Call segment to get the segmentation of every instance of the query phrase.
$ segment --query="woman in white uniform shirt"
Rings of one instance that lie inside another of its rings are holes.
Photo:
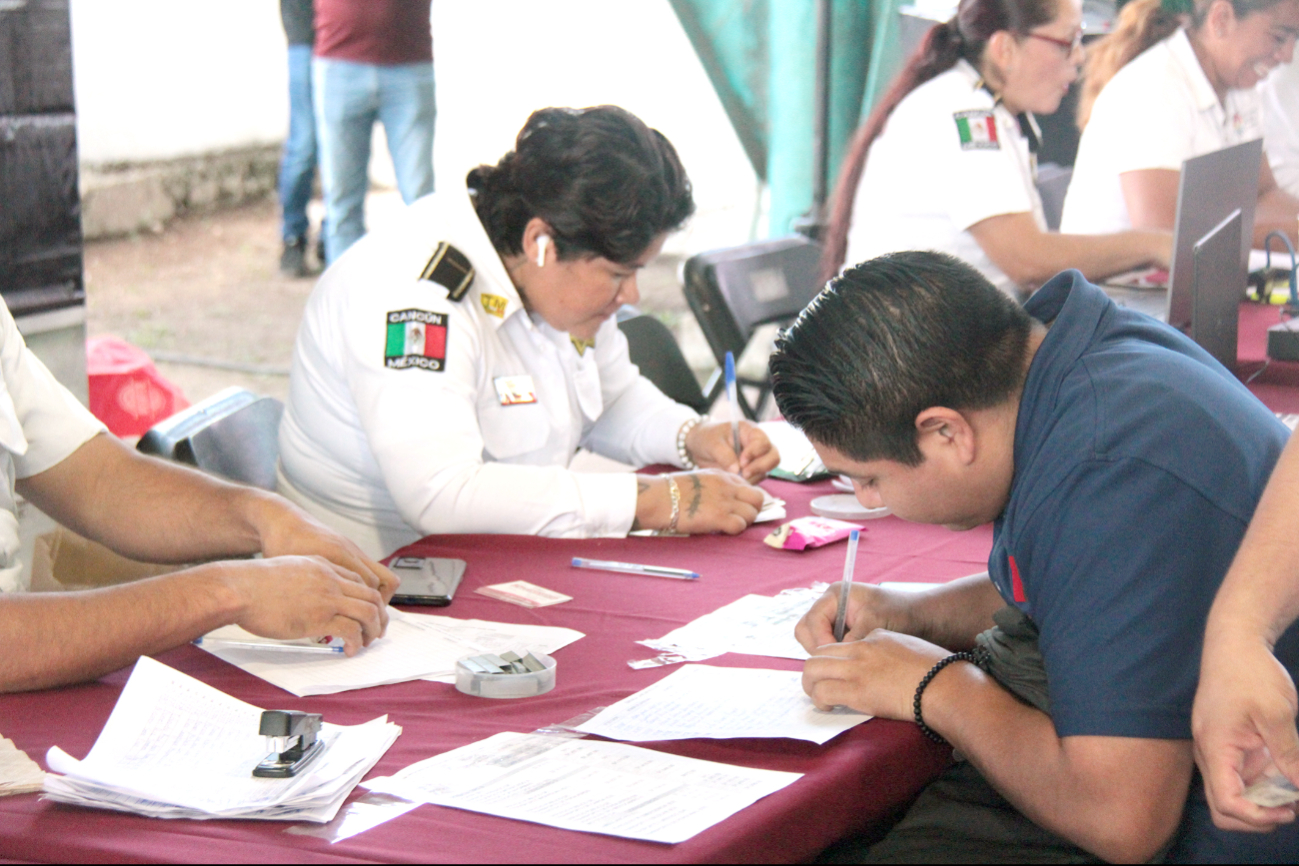
[[[666,397],[638,372],[612,316],[622,304],[637,302],[636,275],[693,210],[689,181],[669,141],[620,107],[605,106],[581,110],[551,108],[535,112],[501,162],[470,171],[466,187],[433,194],[412,204],[398,227],[363,238],[327,270],[308,302],[294,352],[289,399],[281,429],[281,491],[377,556],[431,533],[514,533],[569,537],[620,536],[635,528],[738,533],[752,523],[762,503],[762,492],[749,484],[775,466],[779,456],[758,427],[743,423],[741,455],[734,453],[729,423],[711,423]],[[662,463],[705,469],[670,476],[572,472],[567,466],[580,445],[635,466]]]
[[[972,264],[1001,289],[1015,296],[1031,290],[1061,270],[1075,266],[1093,279],[1152,263],[1166,263],[1172,251],[1168,233],[1133,232],[1085,238],[1048,232],[1035,184],[1036,125],[1032,114],[1053,112],[1077,74],[1081,53],[1081,12],[1078,0],[962,0],[952,21],[935,26],[858,133],[848,153],[838,181],[827,232],[824,271],[831,275],[843,267],[884,253],[912,249],[930,249],[952,254]]]
[[[1175,221],[1180,169],[1184,160],[1263,136],[1256,85],[1273,68],[1292,59],[1299,22],[1299,0],[1165,0],[1135,0],[1123,9],[1114,32],[1090,48],[1084,89],[1079,106],[1079,122],[1083,130],[1072,180],[1063,211],[1063,231],[1115,231],[1131,227],[1172,230]],[[1295,241],[1299,200],[1278,187],[1266,157],[1261,167],[1254,236],[1257,246],[1271,230],[1282,229]]]

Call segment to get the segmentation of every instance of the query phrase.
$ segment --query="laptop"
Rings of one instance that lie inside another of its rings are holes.
[[[1185,160],[1180,174],[1177,212],[1174,230],[1174,258],[1167,287],[1133,288],[1115,285],[1101,286],[1120,305],[1130,307],[1188,332],[1193,326],[1195,264],[1194,251],[1196,246],[1236,211],[1240,212],[1239,258],[1242,274],[1246,273],[1252,238],[1263,144],[1261,138]],[[1239,286],[1221,285],[1220,290],[1233,292],[1236,303],[1243,299],[1246,279],[1243,274]]]
[[[1189,336],[1228,369],[1234,369],[1237,360],[1239,307],[1243,287],[1247,278],[1247,264],[1236,255],[1241,240],[1243,220],[1241,212],[1238,208],[1193,246],[1192,316]]]

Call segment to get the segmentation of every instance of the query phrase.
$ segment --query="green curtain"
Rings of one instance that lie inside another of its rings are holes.
[[[812,0],[669,0],[716,90],[755,172],[770,188],[771,212],[768,236],[788,234],[792,221],[809,212],[813,202],[814,129],[816,74],[816,3]],[[831,0],[831,67],[829,84],[828,151],[828,184],[831,188],[845,147],[863,114],[863,95],[875,92],[867,78],[890,52],[872,49],[889,43],[888,23],[896,17],[896,0]]]

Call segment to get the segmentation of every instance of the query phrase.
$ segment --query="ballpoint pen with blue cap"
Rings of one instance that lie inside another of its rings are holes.
[[[739,428],[740,409],[739,405],[734,357],[732,352],[728,351],[725,356],[725,381],[727,397],[730,409],[733,446],[738,467],[742,450]]]
[[[856,556],[860,533],[860,529],[853,529],[850,534],[842,582],[841,581],[834,631],[835,642],[842,642],[845,634],[847,609],[854,573]]]

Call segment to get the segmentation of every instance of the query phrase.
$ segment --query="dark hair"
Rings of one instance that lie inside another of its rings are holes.
[[[1119,70],[1134,58],[1184,25],[1196,30],[1203,24],[1213,0],[1133,0],[1122,7],[1115,26],[1108,35],[1089,46],[1084,68],[1076,116],[1077,127],[1082,130],[1088,123],[1093,105],[1100,92]],[[1275,5],[1282,0],[1230,0],[1235,16],[1242,18]]]
[[[988,408],[1006,400],[1022,386],[1031,319],[1021,306],[998,290],[973,267],[941,253],[908,251],[884,255],[852,267],[831,281],[779,338],[770,363],[773,392],[782,415],[811,439],[859,461],[886,459],[912,466],[922,463],[915,424],[917,414],[935,405],[957,410]]]
[[[581,109],[550,107],[533,112],[516,138],[515,147],[494,166],[480,166],[470,171],[466,179],[477,213],[497,251],[504,256],[521,253],[523,232],[529,220],[537,216],[549,224],[557,255],[562,259],[597,255],[622,264],[636,260],[659,234],[678,228],[694,211],[690,182],[673,146],[664,136],[621,107],[605,105]]]
[[[986,45],[995,33],[1003,30],[1021,34],[1055,20],[1061,0],[961,0],[954,18],[947,22],[934,25],[857,132],[847,150],[832,197],[822,256],[822,279],[828,279],[838,272],[844,263],[854,202],[869,150],[898,104],[916,88],[951,68],[962,58],[978,68]]]

